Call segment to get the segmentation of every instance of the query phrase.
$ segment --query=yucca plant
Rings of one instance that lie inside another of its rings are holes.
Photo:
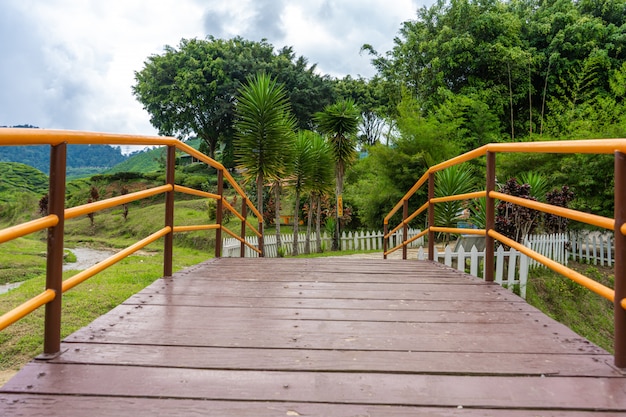
[[[474,191],[476,182],[473,171],[470,167],[456,165],[445,169],[436,173],[435,180],[435,197],[440,197],[449,196],[467,193]],[[455,227],[465,207],[462,200],[446,202],[435,204],[435,222],[437,226],[444,227]]]
[[[263,204],[263,187],[265,181],[275,181],[283,176],[286,168],[286,154],[290,154],[295,135],[296,119],[291,113],[290,105],[283,86],[265,74],[261,73],[249,79],[247,84],[240,89],[235,110],[236,119],[235,126],[235,155],[238,166],[242,171],[246,181],[255,180],[257,188],[257,207],[262,210]]]
[[[356,135],[358,128],[360,113],[353,100],[348,99],[339,101],[326,107],[324,111],[316,113],[315,117],[319,131],[323,134],[327,135],[334,159],[335,163],[336,191],[336,200],[338,205],[339,198],[343,192],[343,182],[346,168],[353,163],[356,157]],[[333,250],[338,250],[339,234],[339,228],[340,224],[339,219],[338,210],[336,210],[336,225],[333,242]]]

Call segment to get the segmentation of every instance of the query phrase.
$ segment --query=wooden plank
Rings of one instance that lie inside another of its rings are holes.
[[[214,295],[208,296],[201,294],[167,294],[143,292],[130,297],[124,304],[137,305],[203,306],[222,306],[239,307],[254,306],[260,308],[307,308],[330,309],[357,309],[361,310],[369,308],[380,310],[446,311],[454,310],[463,311],[474,311],[497,312],[511,311],[532,312],[536,310],[521,299],[477,301],[464,298],[453,300],[447,300],[444,304],[439,300],[419,300],[411,299],[389,300],[367,299],[335,299],[308,297],[304,298],[269,298]]]
[[[62,348],[66,352],[52,362],[59,363],[76,363],[108,365],[164,366],[178,368],[253,370],[345,371],[356,372],[503,375],[523,375],[597,376],[614,377],[619,375],[611,365],[612,355],[549,354],[540,356],[528,353],[515,354],[506,352],[430,352],[396,351],[330,350],[235,348],[217,348],[186,346],[79,343],[64,343]]]
[[[494,312],[455,310],[433,311],[394,310],[323,308],[268,308],[250,307],[198,306],[178,305],[175,315],[184,323],[193,321],[199,317],[210,317],[212,321],[224,321],[222,322],[253,320],[259,321],[264,320],[332,321],[371,322],[430,323],[448,323],[503,324],[512,325],[526,323],[530,320],[549,323],[540,311],[532,311],[521,313],[517,311],[502,311]],[[103,322],[99,321],[99,325],[112,325],[123,319],[124,323],[141,321],[157,317],[167,317],[170,313],[171,305],[154,304],[144,305],[139,309],[134,305],[125,304],[116,308],[110,316]]]
[[[51,417],[82,417],[94,414],[94,409],[101,417],[118,417],[122,415],[131,415],[135,417],[172,416],[192,416],[215,417],[233,416],[242,417],[315,416],[349,417],[362,416],[412,417],[524,417],[532,416],[553,417],[583,417],[591,415],[586,411],[556,410],[512,410],[451,407],[447,408],[435,407],[418,407],[351,404],[324,404],[308,402],[293,402],[215,401],[184,399],[143,398],[71,396],[33,395],[6,394],[0,397],[0,415],[12,416]],[[603,417],[616,417],[624,415],[619,412],[610,412],[596,411],[592,414]]]
[[[43,363],[26,365],[20,373],[3,387],[4,392],[19,392],[74,395],[104,395],[127,397],[224,400],[308,402],[313,398],[320,403],[389,405],[396,406],[421,406],[531,409],[544,408],[574,409],[591,411],[598,410],[626,412],[626,378],[539,377],[533,376],[514,378],[507,377],[405,374],[347,373],[209,370],[115,366],[87,366]]]

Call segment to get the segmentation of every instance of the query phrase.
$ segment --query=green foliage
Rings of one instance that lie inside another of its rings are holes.
[[[274,47],[265,40],[258,42],[250,41],[237,37],[229,40],[217,39],[211,36],[205,40],[182,39],[177,49],[168,45],[162,55],[154,55],[148,58],[143,69],[135,73],[136,83],[133,88],[134,94],[151,116],[151,122],[162,134],[184,136],[195,134],[207,144],[209,156],[214,156],[220,142],[230,146],[234,135],[234,96],[250,74],[265,72],[287,86],[287,94],[290,99],[300,127],[310,127],[311,115],[332,100],[332,86],[329,78],[316,75],[315,65],[309,66],[305,57],[296,57],[292,49],[287,47],[275,52]],[[223,151],[224,162],[230,161],[230,149]]]
[[[359,111],[352,99],[348,98],[327,106],[324,110],[315,114],[315,119],[318,125],[318,130],[328,138],[336,165],[336,173],[338,182],[343,179],[344,171],[355,159],[355,149],[356,145],[354,136],[357,132],[359,120]]]
[[[277,180],[284,174],[293,144],[296,121],[290,112],[290,106],[283,86],[279,84],[269,76],[261,73],[250,79],[247,85],[239,90],[238,101],[236,112],[237,119],[235,124],[236,132],[235,154],[239,168],[243,170],[246,181],[255,180],[257,184],[257,206],[262,207],[263,198],[262,189],[265,180]]]
[[[474,172],[469,166],[455,165],[444,170],[437,172],[435,178],[435,197],[443,197],[467,193],[475,191],[475,182]],[[462,213],[464,206],[463,201],[456,201],[435,204],[435,225],[442,227],[456,227],[458,221]]]
[[[623,80],[626,39],[626,16],[624,2],[563,1],[553,2],[477,2],[469,0],[443,0],[418,10],[416,19],[403,23],[393,49],[385,54],[378,54],[369,44],[362,47],[372,54],[380,77],[398,90],[405,87],[420,103],[419,113],[423,116],[441,114],[441,106],[449,107],[456,116],[464,114],[459,133],[463,146],[474,147],[506,131],[509,138],[532,137],[546,133],[555,137],[622,137],[625,131]]]

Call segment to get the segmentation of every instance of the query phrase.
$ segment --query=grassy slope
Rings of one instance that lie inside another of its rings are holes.
[[[527,301],[551,317],[567,326],[577,333],[613,354],[614,333],[613,324],[613,304],[572,281],[544,268],[538,268],[532,271],[527,291]],[[614,284],[614,278],[612,269],[592,266],[570,262],[569,266],[612,289]]]

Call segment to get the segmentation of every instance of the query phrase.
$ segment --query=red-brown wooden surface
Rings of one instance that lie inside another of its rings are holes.
[[[255,259],[224,258],[209,261],[158,281],[62,342],[63,354],[51,362],[32,361],[0,390],[0,416],[9,416],[243,416],[576,416],[591,415],[614,416],[626,414],[626,379],[611,366],[612,356],[544,315],[507,290],[431,262],[351,259]]]

